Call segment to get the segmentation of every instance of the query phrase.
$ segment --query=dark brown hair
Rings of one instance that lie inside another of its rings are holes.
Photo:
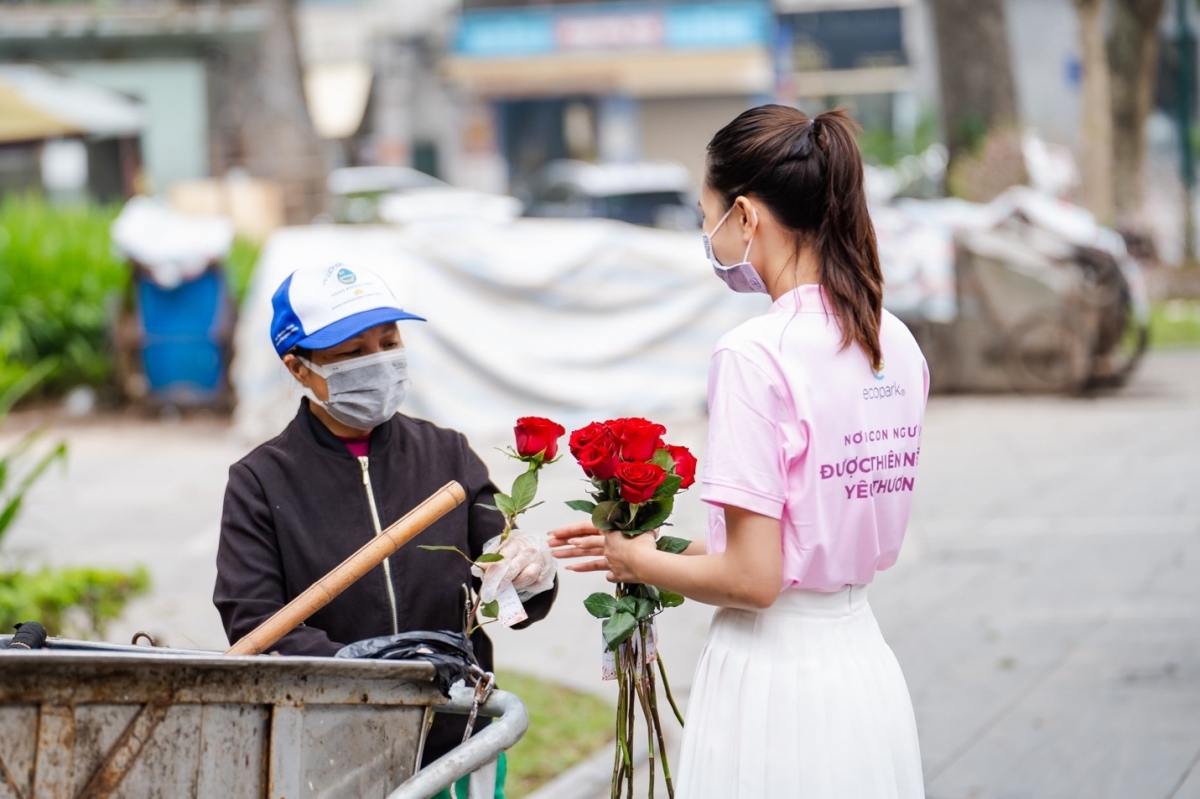
[[[883,368],[879,337],[883,284],[875,234],[868,212],[861,155],[854,135],[858,127],[842,108],[810,118],[798,109],[780,105],[764,105],[744,112],[715,134],[708,145],[707,184],[729,206],[741,195],[763,202],[778,221],[796,235],[797,250],[806,243],[815,249],[819,264],[819,279],[842,326],[842,348],[858,343],[876,370]]]

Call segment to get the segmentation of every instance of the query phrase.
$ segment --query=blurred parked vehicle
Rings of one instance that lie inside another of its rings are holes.
[[[689,173],[683,165],[666,161],[599,165],[572,160],[557,160],[549,163],[534,178],[529,194],[527,215],[540,217],[607,218],[639,225],[682,230],[697,229],[701,223]]]
[[[380,212],[380,202],[384,197],[423,189],[449,187],[447,183],[413,168],[394,166],[363,166],[334,169],[328,177],[329,208],[334,222],[359,224],[383,221]]]

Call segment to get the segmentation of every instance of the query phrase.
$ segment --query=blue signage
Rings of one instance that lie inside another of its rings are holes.
[[[771,45],[774,26],[773,14],[768,3],[752,1],[700,4],[600,4],[471,11],[461,14],[454,46],[456,55],[474,57],[515,57],[545,55],[555,53],[598,51],[730,49]]]

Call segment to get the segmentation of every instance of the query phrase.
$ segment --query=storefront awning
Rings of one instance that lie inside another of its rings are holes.
[[[144,124],[141,104],[119,94],[84,82],[63,77],[34,66],[0,66],[0,143],[31,141],[64,136],[81,135],[102,138],[136,135]]]
[[[769,93],[775,80],[769,54],[763,47],[720,51],[669,51],[606,53],[569,53],[529,57],[499,58],[457,57],[449,60],[446,70],[451,81],[481,97],[528,97],[576,94],[618,94],[638,98],[670,96],[694,96]]]

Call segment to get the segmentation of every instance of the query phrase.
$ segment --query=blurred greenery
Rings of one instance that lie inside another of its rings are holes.
[[[1172,299],[1156,305],[1151,309],[1149,340],[1151,347],[1200,346],[1200,300]]]
[[[16,623],[34,620],[41,622],[52,635],[97,638],[103,637],[108,623],[119,617],[130,599],[149,592],[149,573],[141,566],[132,572],[88,567],[59,569],[43,567],[31,572],[4,565],[0,570],[0,631],[10,630]],[[42,431],[35,430],[20,437],[0,453],[0,544],[17,519],[27,494],[55,462],[65,462],[67,451],[64,443],[38,446]],[[54,362],[44,361],[33,366],[6,389],[0,391],[0,425],[4,422],[14,404],[53,370]]]
[[[885,166],[893,166],[906,156],[918,155],[939,141],[936,117],[930,114],[922,114],[911,136],[899,136],[889,128],[877,128],[863,131],[858,138],[859,147],[865,161],[871,164]]]
[[[77,384],[102,385],[110,378],[110,361],[107,349],[107,329],[116,302],[129,279],[128,270],[111,251],[108,228],[120,209],[114,206],[54,207],[38,197],[9,195],[0,200],[0,392],[14,385],[25,372],[48,357],[56,360],[40,389],[46,393],[59,393]]]
[[[508,753],[507,796],[519,799],[604,746],[612,739],[614,710],[612,705],[599,697],[567,688],[530,675],[502,671],[497,677],[497,686],[518,696],[526,706],[530,719],[528,732]]]
[[[55,364],[35,393],[58,395],[77,385],[105,386],[112,380],[112,358],[109,331],[131,280],[131,268],[113,251],[108,230],[120,209],[114,205],[55,206],[37,195],[9,195],[0,200],[0,393],[11,386],[35,364],[51,358]],[[240,304],[259,252],[257,244],[237,238],[226,264],[230,289]]]

